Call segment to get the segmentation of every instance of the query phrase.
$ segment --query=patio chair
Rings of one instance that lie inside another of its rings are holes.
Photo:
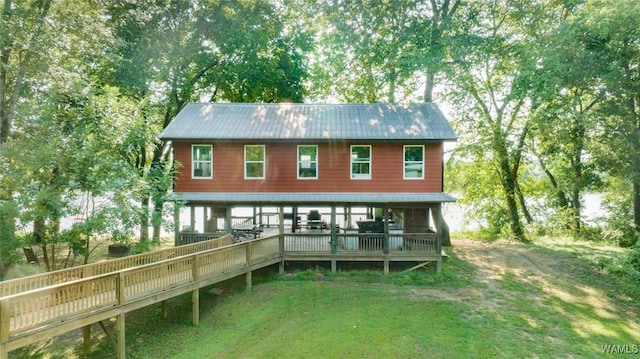
[[[34,251],[32,247],[23,247],[23,250],[28,263],[30,264],[34,263],[38,265],[39,265],[39,263],[36,252]]]

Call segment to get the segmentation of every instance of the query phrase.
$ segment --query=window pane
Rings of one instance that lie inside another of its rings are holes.
[[[211,172],[211,163],[197,162],[199,163],[194,163],[194,176],[199,177],[211,177],[212,173]]]
[[[253,163],[247,163],[246,166],[246,173],[247,177],[256,177],[260,178],[265,176],[263,176],[264,165],[263,163],[255,162]]]
[[[370,147],[366,146],[367,147],[361,146],[356,146],[352,147],[352,159],[355,161],[362,161],[364,160],[368,161],[370,157]]]
[[[304,156],[305,157],[312,160],[316,160],[317,156],[317,146],[299,146],[299,152],[298,157],[299,155],[299,160],[302,160]]]
[[[249,161],[264,161],[264,147],[262,146],[246,146],[246,160]]]
[[[405,148],[405,161],[422,161],[423,159],[423,151],[421,146],[408,146],[406,147]]]
[[[355,174],[369,174],[369,163],[353,163],[352,166],[352,173]]]
[[[313,163],[308,166],[304,167],[300,166],[299,171],[299,177],[304,177],[315,178],[317,175],[316,165],[317,164]]]
[[[405,177],[408,178],[422,178],[422,165],[420,164],[408,164],[405,169]]]
[[[211,146],[193,146],[193,159],[197,161],[211,160]]]

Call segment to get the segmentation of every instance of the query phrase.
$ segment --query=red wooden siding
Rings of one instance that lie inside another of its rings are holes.
[[[340,142],[318,143],[318,179],[297,179],[297,144],[279,142],[273,143],[265,143],[266,157],[266,168],[265,179],[244,179],[244,143],[221,142],[213,143],[213,179],[191,179],[191,143],[173,143],[175,160],[181,163],[175,185],[175,191],[180,192],[442,192],[442,164],[443,148],[442,143],[433,143],[425,144],[425,178],[418,180],[414,179],[408,180],[403,179],[403,143],[386,143],[362,142],[357,144],[372,145],[372,178],[368,180],[351,180],[350,175],[350,143]]]

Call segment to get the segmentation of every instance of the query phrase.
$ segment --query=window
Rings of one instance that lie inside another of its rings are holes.
[[[318,179],[317,166],[317,161],[318,147],[315,145],[299,145],[298,148],[297,162],[298,164],[298,179]]]
[[[424,179],[424,146],[420,145],[405,145],[404,148],[404,179]]]
[[[371,179],[371,146],[353,145],[355,146],[351,146],[351,179]]]
[[[245,145],[245,179],[265,179],[265,145]]]
[[[208,179],[212,178],[212,145],[192,145],[192,178],[199,178]]]

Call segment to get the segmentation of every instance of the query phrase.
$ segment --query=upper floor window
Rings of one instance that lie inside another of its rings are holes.
[[[298,166],[298,178],[307,179],[317,179],[318,177],[317,167],[318,157],[318,147],[315,145],[299,145],[298,148],[297,160]]]
[[[351,179],[371,179],[371,145],[351,145]]]
[[[208,179],[212,178],[212,145],[192,145],[192,178],[201,178]]]
[[[420,145],[405,145],[404,148],[404,179],[424,179],[424,146]]]
[[[245,145],[245,179],[265,179],[265,145]]]

